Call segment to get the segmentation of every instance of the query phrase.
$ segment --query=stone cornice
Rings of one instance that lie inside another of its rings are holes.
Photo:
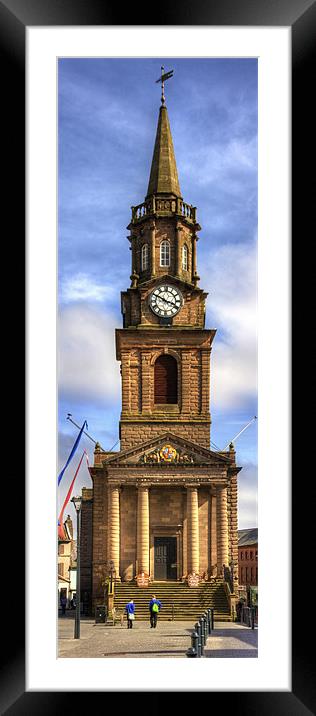
[[[138,488],[155,487],[153,488],[169,487],[186,488],[191,487],[195,488],[200,487],[208,487],[212,488],[221,487],[227,487],[227,479],[223,478],[224,479],[198,476],[194,479],[191,475],[186,479],[179,476],[159,477],[155,477],[151,475],[136,476],[122,476],[118,477],[116,474],[115,479],[109,476],[107,483],[109,488],[114,488],[133,487]]]

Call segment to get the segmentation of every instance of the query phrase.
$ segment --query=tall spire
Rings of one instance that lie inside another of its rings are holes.
[[[181,199],[181,194],[175,157],[170,125],[166,106],[163,103],[160,108],[156,137],[151,167],[149,182],[146,199],[153,195],[160,194],[172,194]]]

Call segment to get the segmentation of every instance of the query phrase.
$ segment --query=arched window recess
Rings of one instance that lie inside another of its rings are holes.
[[[163,267],[169,267],[170,265],[170,242],[167,240],[165,240],[161,242],[160,247],[160,266]]]
[[[168,354],[161,354],[155,362],[154,371],[154,400],[155,404],[176,404],[178,401],[178,367],[176,359]]]

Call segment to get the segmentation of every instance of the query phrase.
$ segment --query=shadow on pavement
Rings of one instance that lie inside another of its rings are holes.
[[[215,649],[209,650],[204,647],[204,657],[209,658],[258,658],[257,649],[239,649],[241,650],[235,649]]]

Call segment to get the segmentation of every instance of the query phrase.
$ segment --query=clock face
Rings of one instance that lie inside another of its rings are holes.
[[[149,304],[152,311],[157,315],[161,317],[172,317],[178,313],[183,303],[183,298],[181,293],[179,290],[168,284],[164,284],[156,287],[156,289],[149,295]]]

